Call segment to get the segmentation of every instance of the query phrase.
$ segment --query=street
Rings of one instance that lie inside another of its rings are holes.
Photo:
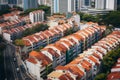
[[[22,66],[21,68],[22,64],[21,66],[20,61],[18,58],[20,57],[17,55],[16,56],[16,51],[15,46],[9,43],[8,45],[7,43],[6,49],[4,51],[4,64],[5,68],[4,66],[5,70],[5,76],[6,76],[5,80],[33,80],[31,79],[30,79],[28,75],[27,76],[26,72]]]

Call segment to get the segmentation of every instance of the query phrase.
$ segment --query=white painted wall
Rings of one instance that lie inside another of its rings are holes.
[[[8,41],[11,42],[12,40],[11,39],[11,35],[7,33],[3,33],[3,38]]]

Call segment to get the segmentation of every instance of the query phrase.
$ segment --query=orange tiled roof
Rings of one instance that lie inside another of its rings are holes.
[[[68,70],[68,68],[64,66],[58,66],[54,69],[57,70]]]
[[[84,77],[84,72],[83,72],[76,66],[66,66],[69,70],[71,72],[76,75],[78,75],[79,80],[83,75]]]
[[[92,56],[89,56],[88,58],[97,64],[99,64],[97,60]]]
[[[120,72],[113,72],[111,73],[107,76],[107,80],[119,80],[120,78]]]
[[[98,59],[102,59],[101,58],[97,53],[93,53],[93,56],[97,57]]]
[[[37,60],[36,62],[35,59],[31,57],[26,60],[34,64],[37,64]]]
[[[74,80],[71,76],[71,75],[67,73],[62,75],[59,77],[59,80]]]
[[[71,36],[73,36],[77,39],[79,40],[77,41],[83,40],[83,37],[78,35],[79,34],[74,34]]]
[[[60,47],[64,53],[68,50],[67,49],[63,44],[61,44],[60,40],[59,42],[56,42],[55,45],[56,46]]]
[[[35,51],[31,51],[29,54],[29,56],[34,57],[38,56],[39,54],[39,52]]]
[[[52,55],[56,57],[57,57],[61,56],[55,52],[52,48],[44,48],[41,50],[46,50]]]

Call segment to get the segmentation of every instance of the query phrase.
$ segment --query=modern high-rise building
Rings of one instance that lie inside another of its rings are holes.
[[[40,5],[44,5],[46,1],[47,0],[38,0],[38,4]]]
[[[117,9],[117,0],[95,0],[95,8],[98,9],[102,9],[115,10]]]
[[[23,0],[23,9],[25,10],[33,8],[37,8],[38,6],[38,0]]]
[[[89,7],[91,6],[91,0],[84,0],[84,6]]]
[[[16,6],[22,7],[23,1],[24,0],[6,0],[9,6],[11,6],[11,7],[15,5]]]
[[[80,11],[81,3],[80,1],[82,0],[75,0],[75,8],[76,12],[79,11]]]
[[[70,12],[75,11],[75,0],[52,0],[51,12],[52,14],[55,13],[66,13]]]
[[[117,0],[117,5],[120,5],[120,0]]]
[[[120,10],[120,0],[117,0],[117,9]]]
[[[44,5],[51,6],[51,0],[38,0],[38,4],[40,5]]]
[[[6,0],[0,0],[0,10],[4,9],[8,9],[9,8],[8,3],[8,1]]]
[[[112,10],[116,10],[117,8],[117,0],[106,0],[106,9]]]
[[[105,9],[106,7],[106,0],[95,0],[95,8],[98,9]]]
[[[8,0],[8,4],[12,4],[16,5],[17,4],[17,0]]]
[[[80,8],[89,7],[87,8],[91,7],[91,0],[77,0],[78,3]]]
[[[8,0],[0,0],[0,4],[4,4],[8,3]]]

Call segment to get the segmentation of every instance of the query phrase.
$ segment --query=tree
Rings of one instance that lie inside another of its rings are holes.
[[[99,71],[100,75],[99,73],[95,78],[95,80],[106,80],[106,75],[109,74],[112,67],[113,66],[114,66],[117,61],[117,60],[120,56],[120,47],[119,47],[115,50],[113,50],[107,53],[103,58],[101,65],[100,72]]]
[[[100,73],[102,74],[98,74],[95,78],[94,80],[106,80],[106,76],[108,76],[104,73]]]
[[[83,13],[79,12],[78,14],[80,15],[80,19],[83,21],[89,21],[96,22],[100,23],[101,21],[101,15],[97,14],[99,15],[94,15],[94,16],[90,14]]]
[[[83,16],[83,20],[88,21],[93,21],[94,23],[95,17],[89,14],[84,14]]]
[[[104,24],[105,23],[107,25],[111,25],[115,27],[120,27],[120,11],[115,11],[111,12],[107,14],[102,16],[102,20]]]
[[[15,41],[15,45],[23,47],[21,46],[24,46],[24,43],[22,39],[16,39]]]
[[[16,8],[18,10],[23,11],[23,8],[22,8],[18,6],[15,6],[14,4],[13,8]]]
[[[48,29],[49,26],[46,24],[39,24],[31,28],[29,28],[24,31],[22,36],[27,36],[37,32],[43,31]]]
[[[83,20],[83,17],[84,13],[78,12],[79,16],[80,14],[80,19]]]

